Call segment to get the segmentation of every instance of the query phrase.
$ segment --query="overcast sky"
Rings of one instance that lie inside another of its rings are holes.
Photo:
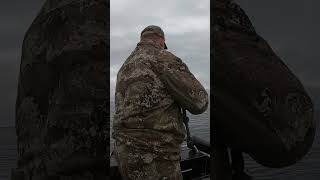
[[[208,87],[208,80],[205,79],[209,70],[208,62],[209,49],[208,51],[209,37],[207,24],[208,14],[208,0],[171,0],[163,1],[145,0],[143,5],[140,0],[129,0],[125,2],[122,0],[111,0],[111,65],[111,77],[115,77],[118,68],[133,49],[138,41],[140,32],[144,27],[150,24],[156,24],[162,27],[166,34],[167,44],[170,51],[174,53],[185,61],[193,73],[197,75],[203,84]],[[249,0],[238,0],[249,16],[257,30],[270,44],[287,65],[294,71],[307,87],[320,87],[319,76],[320,78],[320,62],[319,39],[320,25],[318,22],[320,1],[316,0],[293,1],[291,0],[261,0],[257,1]],[[21,54],[21,46],[24,34],[42,5],[43,0],[12,0],[8,1],[2,0],[0,4],[0,78],[1,85],[0,98],[0,126],[14,125],[14,107],[16,96],[17,80]]]
[[[19,70],[21,54],[21,47],[24,34],[31,23],[42,6],[43,0],[12,0],[8,1],[2,0],[0,2],[0,81],[1,85],[0,98],[0,127],[3,126],[14,125],[14,109],[16,97],[17,89],[18,72]]]
[[[319,38],[320,26],[319,21],[320,13],[319,9],[320,1],[316,0],[293,1],[285,0],[261,0],[257,1],[249,0],[237,0],[250,18],[257,31],[262,37],[268,41],[271,46],[275,51],[289,67],[299,78],[305,86],[320,89],[320,67]]]
[[[178,56],[186,63],[190,70],[203,85],[206,89],[210,89],[210,13],[209,0],[163,0],[159,1],[143,0],[111,0],[111,11],[110,43],[111,52],[110,75],[110,88],[111,86],[110,96],[113,100],[117,72],[123,63],[133,50],[139,41],[141,32],[147,25],[157,25],[161,27],[165,33],[168,50]]]

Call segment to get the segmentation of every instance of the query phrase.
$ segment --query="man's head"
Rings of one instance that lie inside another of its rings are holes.
[[[149,25],[151,26],[147,26],[141,33],[141,41],[150,40],[151,40],[156,43],[161,47],[164,49],[167,49],[167,47],[165,43],[165,38],[163,30],[159,27],[154,25]]]

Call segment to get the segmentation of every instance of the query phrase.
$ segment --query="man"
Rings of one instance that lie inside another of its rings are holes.
[[[207,109],[208,101],[208,96],[206,91],[196,78],[191,73],[186,65],[177,57],[166,50],[165,38],[164,33],[160,27],[152,25],[145,28],[141,33],[141,40],[118,72],[115,97],[115,112],[113,128],[113,137],[115,140],[115,152],[121,174],[124,179],[137,180],[150,180],[167,179],[178,180],[183,179],[180,170],[180,147],[185,137],[185,131],[182,118],[181,107],[194,114],[198,114],[202,113]]]
[[[289,166],[301,160],[311,148],[315,134],[315,124],[313,116],[314,109],[312,101],[301,82],[276,54],[269,45],[256,31],[249,18],[241,7],[232,0],[216,0],[214,4],[213,42],[214,52],[213,70],[214,74],[213,79],[213,105],[214,123],[213,127],[214,137],[213,145],[215,158],[212,164],[215,169],[214,178],[227,180],[231,179],[250,179],[244,172],[243,152],[249,155],[257,162],[262,165],[273,168],[280,168]],[[229,163],[227,148],[231,148],[232,164],[232,170]],[[233,172],[233,178],[229,175]]]
[[[106,165],[105,155],[108,154],[109,124],[107,120],[107,83],[106,60],[108,56],[107,41],[106,18],[109,11],[106,0],[98,0],[94,1],[88,0],[79,1],[61,0],[46,0],[39,13],[26,33],[23,44],[16,104],[17,161],[17,169],[12,172],[12,179],[23,180],[46,179],[91,180],[107,179]]]

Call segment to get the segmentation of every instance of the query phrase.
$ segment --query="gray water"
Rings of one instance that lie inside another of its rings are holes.
[[[305,156],[303,160],[292,166],[287,168],[277,169],[266,168],[261,166],[253,161],[249,156],[245,156],[246,166],[247,171],[257,180],[320,180],[320,137],[318,131],[313,147],[309,153]],[[7,127],[1,128],[0,126],[0,180],[5,180],[9,179],[9,173],[11,168],[15,167],[16,159],[16,153],[15,130],[13,127]],[[205,139],[209,141],[209,133],[210,135],[209,126],[210,128],[209,119],[209,112],[203,113],[205,114],[195,116],[189,115],[190,119],[191,132],[195,135]],[[314,114],[317,121],[320,117],[320,111],[319,110]],[[113,110],[110,111],[113,113]],[[319,122],[318,125],[319,128]]]

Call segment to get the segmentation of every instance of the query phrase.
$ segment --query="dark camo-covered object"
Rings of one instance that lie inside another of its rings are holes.
[[[313,103],[299,80],[273,51],[265,40],[257,34],[248,17],[238,4],[232,1],[226,0],[217,0],[214,4],[214,22],[212,32],[214,37],[213,66],[214,78],[213,76],[214,106],[214,113],[223,111],[222,107],[229,109],[228,112],[223,112],[226,116],[230,114],[235,113],[234,117],[238,117],[233,121],[238,121],[242,118],[249,120],[249,115],[258,124],[267,128],[270,134],[277,137],[282,143],[281,147],[285,155],[275,156],[273,158],[265,159],[261,156],[253,155],[254,158],[263,165],[274,167],[280,167],[290,165],[301,159],[308,151],[312,144],[315,132],[315,126],[313,118]],[[253,129],[243,129],[244,133],[251,131]],[[268,152],[265,154],[272,154],[277,152]],[[271,147],[274,149],[279,147]]]
[[[22,54],[19,77],[18,94],[16,102],[16,128],[18,147],[18,167],[12,174],[12,179],[55,179],[60,180],[64,179],[91,180],[106,177],[107,170],[106,165],[109,154],[108,150],[109,144],[109,124],[107,104],[109,95],[107,89],[107,69],[106,65],[108,55],[107,46],[107,14],[109,10],[105,0],[46,0],[40,12],[26,33],[23,43]]]
[[[171,53],[161,48],[152,42],[143,41],[139,43],[135,49],[127,59],[119,71],[117,77],[115,101],[115,112],[113,128],[114,132],[112,137],[116,140],[115,149],[120,167],[136,165],[135,167],[127,168],[121,173],[129,175],[128,179],[156,179],[155,171],[164,177],[170,177],[172,171],[177,170],[176,174],[180,175],[173,179],[180,179],[181,175],[179,165],[180,151],[180,147],[185,137],[185,130],[182,119],[181,108],[186,108],[190,113],[197,114],[204,112],[208,105],[208,95],[204,88],[189,70],[187,66],[177,57]],[[146,168],[158,168],[164,161],[171,170],[169,171],[164,171],[160,169],[146,170]]]
[[[118,169],[122,175],[122,180],[182,180],[182,175],[180,165],[180,159],[174,160],[167,160],[160,156],[154,153],[142,152],[138,149],[133,148],[128,146],[124,144],[120,144],[115,146],[115,151],[114,151],[116,159],[119,163]]]

